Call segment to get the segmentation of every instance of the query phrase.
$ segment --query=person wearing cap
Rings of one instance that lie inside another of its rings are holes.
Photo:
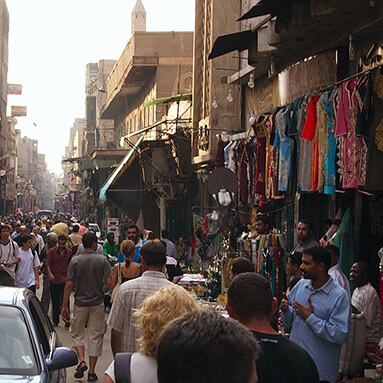
[[[103,245],[104,254],[106,258],[107,258],[112,268],[116,263],[118,258],[119,252],[118,246],[117,245],[114,241],[114,232],[110,230],[107,234],[107,240]]]

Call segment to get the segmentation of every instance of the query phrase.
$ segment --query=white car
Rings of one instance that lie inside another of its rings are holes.
[[[99,225],[96,223],[89,223],[89,229],[95,232],[98,239],[101,237],[101,231]]]

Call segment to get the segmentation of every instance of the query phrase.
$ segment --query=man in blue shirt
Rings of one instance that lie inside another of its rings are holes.
[[[142,246],[146,241],[146,240],[141,239],[139,236],[139,230],[138,226],[134,224],[130,224],[127,228],[126,233],[126,239],[133,241],[135,244],[135,257],[133,258],[133,262],[140,263],[140,250]],[[125,262],[125,257],[120,251],[117,262],[121,263]]]
[[[281,315],[284,322],[291,330],[290,339],[301,346],[310,354],[317,366],[321,382],[328,382],[335,383],[337,378],[341,348],[342,344],[346,342],[350,324],[351,308],[349,296],[345,290],[333,281],[328,272],[331,262],[331,256],[328,250],[319,246],[306,249],[303,252],[301,269],[304,277],[291,291],[288,298],[285,296],[281,303]]]

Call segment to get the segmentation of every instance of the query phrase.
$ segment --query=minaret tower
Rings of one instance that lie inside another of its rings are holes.
[[[135,32],[142,31],[146,32],[146,12],[141,0],[137,0],[131,15],[131,33],[134,34]]]

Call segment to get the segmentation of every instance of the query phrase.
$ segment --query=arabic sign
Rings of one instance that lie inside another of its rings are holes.
[[[20,84],[8,84],[8,95],[22,95],[22,85]]]
[[[19,116],[19,117],[23,116],[27,116],[27,107],[25,106],[11,106],[11,116]]]

